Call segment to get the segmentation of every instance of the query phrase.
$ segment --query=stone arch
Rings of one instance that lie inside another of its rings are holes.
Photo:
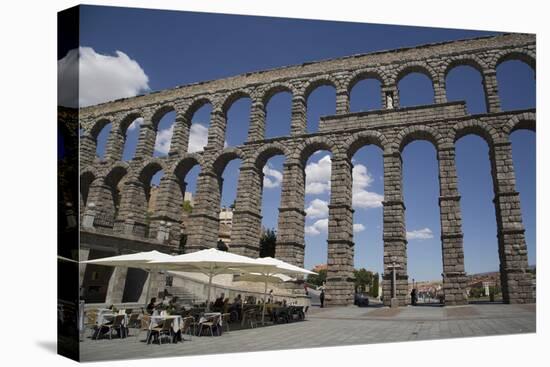
[[[214,103],[212,99],[210,97],[206,96],[201,96],[194,98],[189,104],[184,113],[184,117],[189,121],[191,121],[195,113],[196,112],[201,108],[206,105],[209,104],[213,107],[214,107]]]
[[[171,112],[177,112],[176,106],[173,104],[170,103],[163,105],[156,109],[153,113],[151,117],[151,121],[154,131],[157,131],[161,119],[167,114]]]
[[[220,178],[225,168],[229,162],[235,159],[243,159],[244,155],[242,151],[239,148],[231,147],[225,149],[214,161],[212,165],[212,169],[215,174]]]
[[[127,130],[132,123],[134,121],[139,118],[143,118],[142,113],[133,111],[126,114],[119,120],[118,125],[119,132],[123,135],[124,137],[127,131]]]
[[[536,114],[533,112],[527,112],[520,115],[513,116],[511,119],[509,119],[503,127],[503,132],[506,136],[510,134],[516,130],[521,129],[526,129],[531,131],[536,132]]]
[[[381,151],[385,151],[389,148],[389,144],[385,136],[381,133],[377,131],[363,131],[354,134],[347,139],[343,144],[343,149],[345,149],[347,158],[351,159],[359,149],[366,145],[373,145],[377,146],[383,150]]]
[[[127,162],[122,162],[122,161],[110,166],[106,171],[105,178],[105,183],[109,185],[114,184],[121,181],[129,172],[129,166]]]
[[[306,101],[312,92],[319,87],[324,86],[332,86],[335,90],[338,90],[338,83],[331,76],[325,75],[323,76],[319,76],[307,81],[304,87],[304,92],[303,94]]]
[[[329,138],[325,136],[317,136],[308,138],[300,144],[292,155],[293,160],[297,160],[305,167],[306,162],[313,153],[319,150],[328,150],[335,156],[339,154],[336,144]]]
[[[433,145],[436,150],[444,143],[444,138],[442,134],[436,129],[429,126],[423,125],[418,125],[405,128],[400,131],[395,138],[392,145],[392,151],[396,152],[397,151],[402,152],[407,145],[412,142],[418,140],[425,140],[429,142]]]
[[[362,69],[353,73],[350,78],[346,88],[350,94],[354,86],[359,82],[363,80],[370,79],[374,79],[379,81],[382,86],[389,84],[390,79],[383,71],[376,69]]]
[[[282,155],[288,157],[289,153],[287,148],[284,144],[277,142],[274,142],[264,145],[257,151],[254,154],[251,158],[250,161],[254,163],[255,167],[259,169],[262,169],[269,159],[277,155]]]
[[[169,172],[173,173],[179,180],[184,180],[188,173],[197,165],[202,169],[203,165],[202,157],[199,155],[191,153],[185,154],[169,168]]]
[[[442,68],[444,71],[443,76],[443,80],[445,81],[450,71],[456,67],[461,66],[469,66],[477,70],[481,75],[483,77],[484,72],[488,71],[488,67],[484,60],[481,59],[475,55],[458,55],[451,58]]]
[[[269,86],[269,88],[263,93],[261,97],[261,101],[264,106],[267,106],[271,98],[275,95],[282,92],[289,92],[293,97],[296,93],[295,89],[290,84],[284,83],[276,83],[274,84]]]
[[[225,116],[227,117],[227,113],[233,104],[238,100],[242,98],[249,98],[253,100],[251,93],[249,93],[249,91],[242,89],[244,90],[239,90],[231,92],[224,97],[222,104],[222,110]]]
[[[499,54],[495,59],[493,67],[495,71],[497,67],[504,62],[514,60],[518,60],[523,62],[530,66],[536,74],[536,58],[534,54],[532,54],[528,51],[511,51],[509,52],[504,52]]]
[[[93,123],[89,129],[89,133],[92,138],[97,142],[97,140],[98,136],[102,129],[110,123],[112,123],[113,119],[109,117],[102,117],[97,120]]]
[[[479,136],[485,140],[489,147],[493,146],[494,142],[499,140],[500,136],[497,130],[493,127],[488,124],[481,122],[477,120],[470,120],[466,121],[462,121],[456,124],[452,129],[450,139],[451,137],[453,144],[461,138],[467,135],[472,134]]]
[[[147,186],[150,182],[152,177],[159,171],[168,172],[165,160],[156,158],[153,158],[146,161],[142,164],[138,170],[137,175],[137,179],[143,184]]]
[[[396,71],[394,80],[396,85],[402,79],[406,76],[411,73],[419,73],[424,75],[428,77],[432,83],[432,87],[437,79],[437,74],[433,68],[426,62],[416,61],[418,62],[408,62],[404,64]]]

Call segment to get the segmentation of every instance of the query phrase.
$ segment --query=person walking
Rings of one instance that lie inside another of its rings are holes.
[[[325,293],[324,288],[321,291],[320,296],[320,300],[321,306],[319,307],[324,308]]]

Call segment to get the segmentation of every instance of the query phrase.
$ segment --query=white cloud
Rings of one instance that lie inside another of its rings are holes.
[[[316,236],[322,233],[322,232],[326,233],[328,229],[328,218],[324,218],[326,219],[320,219],[311,225],[305,227],[305,233],[312,236]]]
[[[306,175],[306,185],[305,194],[321,194],[330,190],[331,166],[331,160],[330,155],[326,155],[317,162],[313,162],[308,164],[305,169]]]
[[[328,206],[328,202],[320,199],[314,199],[305,210],[306,213],[308,217],[313,218],[324,218],[328,216],[329,210]]]
[[[122,98],[132,97],[149,90],[149,78],[138,63],[123,52],[117,50],[114,56],[96,53],[92,47],[81,47],[69,51],[66,56],[58,61],[58,104],[67,107],[83,107]],[[77,85],[79,89],[76,94]],[[75,101],[78,95],[79,100]]]
[[[410,240],[424,240],[433,238],[433,232],[428,228],[422,228],[424,229],[414,230],[409,232],[408,230],[407,235],[407,239]]]
[[[353,177],[353,192],[352,190],[353,198],[353,207],[358,208],[362,208],[364,209],[382,207],[383,195],[367,190],[374,180],[371,175],[367,170],[367,167],[361,164],[354,165],[352,173]]]
[[[193,123],[190,128],[189,147],[188,152],[192,153],[193,152],[202,151],[206,145],[208,140],[208,127],[204,126],[199,123]]]
[[[143,118],[140,117],[136,119],[128,126],[128,130],[132,131],[133,130],[140,127],[139,126],[143,123]]]
[[[171,141],[173,134],[174,123],[169,128],[161,130],[157,133],[155,144],[155,151],[156,151],[162,154],[168,154],[170,147]]]
[[[357,223],[355,224],[353,224],[353,231],[354,233],[358,233],[363,231],[365,230],[365,226],[363,224]]]
[[[264,176],[263,183],[264,187],[269,188],[275,188],[281,185],[282,180],[283,176],[281,172],[273,168],[268,164],[264,166],[263,170]]]

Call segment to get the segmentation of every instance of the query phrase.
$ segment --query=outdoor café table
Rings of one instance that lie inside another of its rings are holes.
[[[149,330],[150,332],[154,326],[160,325],[165,320],[169,319],[173,319],[174,320],[172,324],[172,330],[174,333],[173,342],[177,342],[177,336],[180,330],[183,325],[183,319],[181,315],[152,315],[154,316],[150,316],[151,321],[149,325]]]

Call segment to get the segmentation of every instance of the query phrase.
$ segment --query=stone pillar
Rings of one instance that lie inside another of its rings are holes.
[[[405,220],[405,208],[402,196],[402,160],[400,152],[384,153],[384,191],[383,214],[384,265],[383,284],[383,295],[384,305],[389,306],[392,295],[392,273],[391,268],[393,263],[397,264],[396,275],[396,286],[398,302],[400,306],[405,306],[407,301],[408,289],[407,260],[407,246]]]
[[[191,121],[183,115],[179,114],[176,117],[174,124],[174,128],[170,146],[169,155],[170,156],[180,155],[188,152],[189,137],[190,133]]]
[[[447,103],[446,88],[445,80],[445,76],[443,73],[438,75],[436,79],[432,81],[434,93],[434,102],[437,103]]]
[[[113,124],[108,139],[105,154],[105,159],[110,161],[114,161],[121,160],[124,146],[125,139],[124,135],[120,132],[120,126],[117,124]]]
[[[174,173],[167,173],[162,178],[160,182],[157,202],[154,214],[151,219],[149,235],[150,238],[158,238],[157,234],[162,221],[163,231],[167,232],[167,236],[163,236],[163,238],[168,237],[168,241],[162,240],[177,248],[179,245],[179,232],[181,221],[183,200],[182,185]],[[171,235],[177,233],[177,238]]]
[[[346,89],[339,89],[336,94],[336,113],[337,115],[341,114],[345,114],[349,113],[350,105],[349,91]]]
[[[80,163],[81,167],[85,167],[93,163],[96,156],[96,140],[92,136],[85,132],[84,134],[80,136]]]
[[[265,107],[261,100],[254,100],[251,107],[250,119],[250,123],[248,135],[248,141],[263,140],[265,136],[265,126],[266,112]]]
[[[276,250],[276,257],[286,262],[302,267],[304,266],[304,235],[305,217],[304,204],[305,182],[305,174],[303,165],[298,161],[293,161],[288,158],[284,165],[283,172],[283,179],[281,191],[281,202],[279,210],[278,227]]]
[[[252,164],[243,164],[240,169],[235,210],[233,214],[233,222],[231,236],[231,252],[246,256],[255,258],[259,256],[259,247],[261,235],[261,203],[263,184],[263,174],[261,169],[259,169]]]
[[[90,186],[85,214],[89,209],[90,204],[93,203],[94,207],[93,209],[95,213],[94,217],[96,218],[94,226],[102,227],[112,229],[114,222],[116,209],[114,203],[112,188],[105,183],[105,179],[103,177],[99,177],[94,180]]]
[[[527,272],[528,266],[527,250],[520,206],[520,198],[515,186],[515,177],[512,157],[511,142],[507,139],[503,139],[494,143],[490,153],[495,196],[494,201],[497,220],[501,284],[504,302],[509,303],[535,303],[535,294],[531,274]]]
[[[144,118],[143,122],[139,128],[139,137],[138,141],[135,155],[134,159],[139,160],[146,159],[153,156],[154,149],[156,137],[156,132],[154,128],[150,118]]]
[[[221,194],[221,181],[213,171],[203,170],[199,175],[197,185],[197,193],[195,201],[195,206],[189,218],[189,232],[185,252],[187,253],[210,248],[216,248],[219,229],[219,217]]]
[[[126,235],[130,235],[144,237],[148,229],[148,224],[146,223],[147,201],[145,194],[145,187],[143,183],[136,178],[130,178],[125,182],[118,214],[117,218],[115,220],[115,231]]]
[[[295,94],[297,95],[293,95],[292,101],[291,122],[291,136],[295,136],[305,134],[307,130],[306,111],[307,102],[304,96],[300,94]]]
[[[332,160],[331,183],[331,196],[329,208],[328,243],[328,251],[327,272],[326,289],[327,305],[349,305],[354,303],[354,285],[352,281],[354,267],[353,266],[354,245],[353,238],[352,180],[352,165],[348,157],[336,158]]]
[[[397,85],[393,84],[391,85],[385,85],[381,87],[381,92],[382,102],[381,106],[385,109],[394,109],[399,107],[399,95]]]
[[[126,267],[120,267],[116,266],[114,270],[109,281],[108,288],[106,296],[105,304],[107,305],[118,304],[122,303],[122,299],[125,285],[128,268]]]
[[[439,175],[440,195],[439,199],[441,236],[443,263],[443,287],[446,305],[459,305],[467,303],[465,291],[467,281],[464,264],[463,237],[461,221],[460,198],[457,183],[457,178],[455,162],[455,149],[453,144],[449,144],[444,146],[440,146],[438,150]]]
[[[210,150],[219,151],[223,150],[224,146],[225,136],[226,120],[226,116],[225,112],[220,109],[213,109],[211,115],[211,121],[210,126],[208,130],[208,141],[207,146],[204,150]]]
[[[501,111],[500,104],[500,100],[498,92],[498,84],[496,76],[496,70],[489,70],[491,71],[484,70],[483,75],[483,84],[485,93],[487,113],[496,113]]]
[[[78,252],[79,250],[79,263],[80,261],[79,268],[79,287],[83,287],[83,281],[86,268],[87,265],[82,263],[83,262],[88,260],[89,258],[90,249],[80,246]]]

